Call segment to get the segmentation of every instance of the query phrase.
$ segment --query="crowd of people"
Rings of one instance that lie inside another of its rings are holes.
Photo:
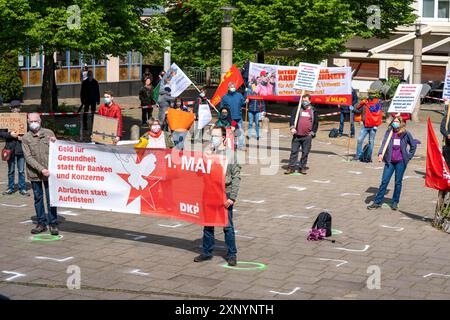
[[[29,130],[23,137],[14,132],[0,132],[0,136],[6,140],[6,148],[12,151],[8,163],[8,184],[3,196],[12,195],[15,191],[14,178],[17,165],[19,193],[24,196],[30,196],[26,188],[25,179],[25,166],[33,192],[37,223],[30,233],[37,234],[50,230],[51,235],[58,235],[56,207],[50,207],[48,178],[50,174],[48,168],[49,144],[56,139],[54,132],[41,126],[41,119],[38,113],[30,113],[27,118]],[[187,106],[180,97],[172,97],[170,87],[163,85],[155,98],[151,74],[143,78],[143,85],[139,93],[139,98],[142,109],[142,125],[148,129],[141,137],[135,148],[176,148],[182,151],[189,131],[193,140],[203,136],[203,129],[198,128],[199,106],[203,104],[210,104],[207,95],[206,88],[200,88],[194,104]],[[252,139],[254,127],[256,142],[261,137],[259,124],[266,109],[265,101],[248,98],[254,96],[251,86],[243,94],[238,91],[234,82],[229,82],[228,91],[222,98],[217,110],[217,119],[210,128],[211,141],[206,152],[225,154],[227,149],[245,150],[245,138]],[[395,172],[395,184],[391,208],[396,211],[399,205],[403,178],[408,163],[414,156],[417,142],[406,128],[406,119],[401,115],[395,114],[390,121],[377,156],[378,162],[385,162],[381,182],[373,203],[366,208],[371,210],[380,208],[390,181]],[[354,122],[360,117],[361,127],[357,141],[357,148],[354,160],[362,162],[365,155],[371,162],[376,132],[382,121],[382,110],[380,101],[373,91],[369,91],[367,98],[360,101],[354,89],[351,106],[341,108],[339,135],[342,137],[345,119],[350,115],[350,139],[355,136]],[[305,175],[308,169],[308,157],[319,126],[317,111],[311,102],[311,96],[307,94],[302,97],[300,107],[292,109],[289,126],[292,137],[288,167],[285,174],[290,175],[298,173]],[[224,228],[225,240],[228,250],[228,263],[233,266],[237,263],[237,251],[235,241],[233,221],[233,206],[237,198],[240,182],[240,165],[235,161],[230,161],[226,171],[226,201],[224,206],[228,211],[229,224]],[[91,71],[87,71],[81,87],[81,101],[85,111],[95,112],[100,100],[100,94],[97,81],[93,77]],[[123,135],[122,112],[120,107],[114,100],[113,92],[105,91],[98,111],[99,115],[118,119],[118,128],[114,143],[120,142]],[[214,227],[204,227],[202,253],[193,260],[199,262],[211,259],[214,246]],[[444,117],[441,127],[441,132],[445,138],[444,154],[446,161],[450,163],[450,132],[448,128],[448,117]],[[243,106],[248,106],[248,128],[244,130]],[[10,103],[11,112],[20,112],[20,101],[14,101]],[[235,137],[235,144],[231,147],[227,140],[230,133]],[[368,143],[363,151],[362,146],[367,135]],[[84,129],[88,128],[87,119],[83,117]],[[159,109],[157,117],[153,115],[155,106]],[[163,72],[158,75],[160,80],[165,76]],[[302,153],[299,161],[300,148]],[[186,120],[180,121],[184,116]]]

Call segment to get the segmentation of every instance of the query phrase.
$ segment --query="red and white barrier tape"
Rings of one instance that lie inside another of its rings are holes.
[[[443,99],[429,96],[425,96],[425,98],[436,100],[443,102],[446,100]]]

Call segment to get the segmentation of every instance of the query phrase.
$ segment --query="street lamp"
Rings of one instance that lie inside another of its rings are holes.
[[[230,26],[232,17],[231,12],[237,8],[235,8],[229,5],[226,5],[219,8],[224,11],[224,27],[228,27]]]
[[[221,79],[230,68],[231,68],[232,64],[233,38],[233,30],[231,26],[232,14],[231,16],[232,11],[237,9],[229,5],[224,6],[219,8],[224,11],[224,16],[223,25],[221,29]]]
[[[415,29],[415,33],[416,37],[420,37],[421,35],[421,30],[422,26],[426,26],[426,24],[424,24],[419,21],[414,24]]]
[[[423,42],[421,28],[426,25],[418,21],[414,24],[415,32],[415,36],[413,50],[413,78],[412,84],[421,84],[422,80],[422,58]],[[421,105],[420,104],[420,99],[419,99],[415,108],[412,114],[412,119],[415,123],[419,121],[419,114]]]

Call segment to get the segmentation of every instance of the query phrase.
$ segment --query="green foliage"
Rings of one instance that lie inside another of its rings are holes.
[[[228,3],[234,6],[232,25],[234,33],[234,42],[233,61],[240,65],[247,58],[252,58],[256,52],[267,52],[282,48],[296,50],[295,61],[319,62],[331,54],[345,50],[345,42],[357,35],[363,37],[387,37],[396,26],[413,23],[415,19],[411,5],[414,0],[247,0],[201,0],[175,1],[167,1],[170,8],[168,15],[170,27],[174,34],[172,49],[173,59],[181,65],[197,66],[218,65],[220,60],[220,37],[224,14],[220,7]],[[380,29],[370,29],[367,23],[373,12],[366,10],[370,5],[377,5],[381,8]]]
[[[7,51],[2,53],[0,57],[0,95],[2,95],[4,103],[9,101],[18,99],[21,100],[23,95],[23,85],[22,80],[19,73],[18,64],[18,58],[17,51]]]
[[[395,77],[390,77],[386,82],[387,85],[390,86],[389,90],[387,94],[388,97],[392,97],[394,96],[398,86],[399,86],[400,82],[400,79]]]

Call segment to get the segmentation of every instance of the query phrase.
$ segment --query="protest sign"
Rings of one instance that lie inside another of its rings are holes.
[[[305,63],[300,63],[297,72],[296,78],[294,82],[294,88],[296,89],[308,91],[315,91],[321,67],[320,65],[311,64]]]
[[[257,100],[288,101],[298,102],[302,90],[296,89],[294,85],[298,71],[298,66],[283,66],[263,64],[250,63],[248,92],[247,98]],[[351,88],[352,73],[350,67],[331,67],[329,68],[321,68],[320,71],[315,91],[310,91],[306,90],[305,93],[311,94],[311,102],[317,104],[351,105],[352,101]]]
[[[27,129],[27,114],[25,113],[17,113],[13,112],[11,113],[0,113],[0,129],[8,129],[9,132],[15,131],[17,134],[22,135],[26,133]]]
[[[167,115],[167,119],[169,126],[171,130],[189,130],[193,123],[195,118],[195,116],[193,112],[187,112],[179,109],[169,108],[168,111]]]
[[[412,113],[415,107],[420,96],[420,93],[422,88],[422,84],[400,84],[397,89],[394,98],[393,98],[389,108],[388,113]]]
[[[198,129],[202,129],[207,125],[209,124],[212,119],[211,111],[209,105],[207,104],[201,104],[199,105],[198,114]]]
[[[112,118],[99,115],[95,114],[94,117],[93,127],[91,141],[106,144],[113,144],[115,139],[117,135],[118,125],[118,118]]]
[[[445,79],[445,82],[443,90],[443,94],[442,99],[444,99],[446,101],[450,101],[450,68],[447,72]]]
[[[49,167],[50,202],[52,206],[107,211],[172,218],[206,226],[227,226],[228,216],[224,206],[225,200],[225,161],[223,156],[203,154],[199,152],[185,152],[160,149],[136,149],[125,146],[112,146],[76,143],[59,140],[50,144]]]

